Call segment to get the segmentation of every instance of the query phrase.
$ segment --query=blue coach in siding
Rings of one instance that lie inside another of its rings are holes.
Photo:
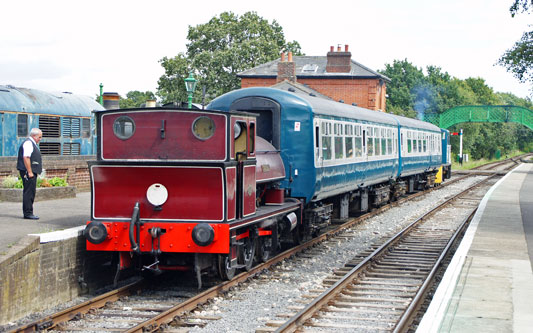
[[[95,155],[95,149],[93,128],[94,122],[92,115],[92,110],[105,110],[102,106],[88,96],[75,95],[67,92],[53,93],[39,90],[0,85],[0,156],[16,156],[18,148],[27,137],[30,129],[35,127],[42,129],[43,137],[39,147],[43,155]]]

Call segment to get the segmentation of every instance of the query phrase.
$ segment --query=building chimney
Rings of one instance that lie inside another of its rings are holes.
[[[285,61],[285,56],[283,52],[281,57],[281,61],[278,62],[278,70],[276,82],[281,82],[285,80],[287,80],[291,82],[296,82],[296,68],[292,58],[292,52],[288,52],[288,61]]]
[[[103,93],[103,105],[106,110],[117,109],[119,109],[119,101],[120,97],[118,93],[114,92],[107,92]]]
[[[351,72],[351,52],[348,51],[349,46],[345,44],[345,51],[341,53],[341,48],[339,44],[335,53],[333,50],[333,46],[331,46],[330,50],[327,54],[327,61],[326,72],[331,73],[347,73]]]

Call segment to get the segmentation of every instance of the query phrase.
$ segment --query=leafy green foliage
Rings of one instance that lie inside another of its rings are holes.
[[[69,186],[65,179],[59,177],[55,177],[51,179],[47,179],[40,176],[37,179],[37,187],[50,187],[54,186],[54,187],[58,186],[62,187]],[[23,185],[22,178],[13,176],[7,176],[2,182],[2,188],[11,188],[22,189]]]
[[[524,33],[519,41],[515,42],[514,46],[506,51],[498,61],[497,64],[505,67],[507,71],[513,74],[519,81],[524,83],[530,81],[533,85],[533,31],[524,32]],[[514,17],[519,12],[525,12],[529,14],[529,10],[533,10],[533,0],[514,0],[510,10],[511,16]],[[531,91],[533,94],[533,86]]]
[[[524,33],[521,39],[515,43],[513,47],[505,52],[502,57],[498,60],[498,64],[506,68],[507,71],[512,73],[520,82],[531,82],[533,85],[533,31],[524,32]]]
[[[202,87],[206,86],[207,101],[216,96],[221,95],[229,91],[240,88],[240,82],[237,73],[276,59],[282,51],[292,51],[294,55],[301,55],[301,48],[297,41],[286,42],[282,28],[275,20],[271,23],[261,17],[255,12],[248,12],[240,16],[230,12],[225,12],[213,18],[208,22],[194,27],[189,26],[187,38],[189,40],[186,53],[181,53],[171,58],[165,57],[159,61],[165,70],[165,74],[159,78],[157,94],[165,103],[170,102],[188,100],[183,80],[187,77],[189,72],[193,72],[195,77],[198,81],[193,101],[198,101],[202,95]]]
[[[424,71],[406,60],[395,60],[392,65],[387,64],[382,72],[393,81],[387,85],[387,112],[422,119],[437,119],[440,114],[455,106],[464,105],[515,105],[533,109],[533,105],[530,99],[522,99],[508,93],[495,93],[482,78],[468,78],[464,80],[453,77],[439,67],[429,65]],[[462,123],[449,129],[456,132],[463,128],[463,150],[475,159],[493,157],[498,150],[504,155],[511,151],[518,149],[525,151],[530,148],[533,138],[533,131],[521,125],[513,123]],[[453,152],[459,152],[459,140],[456,136],[451,139]]]
[[[522,12],[528,12],[529,8],[533,9],[533,0],[515,0],[510,8],[510,12],[513,18],[519,11]]]
[[[16,185],[19,180],[17,177],[13,176],[7,176],[9,177],[5,177],[2,182],[2,187],[5,188],[15,188]],[[22,186],[22,181],[21,184]]]
[[[155,100],[156,98],[154,93],[149,91],[144,92],[136,91],[132,91],[128,92],[125,99],[121,98],[119,101],[119,106],[121,109],[128,108],[134,108],[139,107],[143,104],[148,100]]]
[[[48,181],[52,186],[57,187],[63,187],[68,186],[68,184],[65,179],[58,177],[54,177]]]

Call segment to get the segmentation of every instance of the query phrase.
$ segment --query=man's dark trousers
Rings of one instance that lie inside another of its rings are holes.
[[[33,204],[36,192],[37,178],[37,174],[34,174],[34,177],[28,178],[27,172],[23,171],[19,171],[23,182],[23,213],[25,217],[33,215]]]

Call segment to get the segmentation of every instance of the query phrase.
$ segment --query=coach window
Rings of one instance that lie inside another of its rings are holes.
[[[373,127],[368,127],[367,132],[367,155],[369,156],[373,156],[374,154],[374,134]]]
[[[321,124],[322,140],[322,156],[324,160],[331,160],[331,135],[330,137],[331,131],[331,124],[329,123],[324,122]]]
[[[387,152],[386,139],[387,141],[386,132],[387,134],[386,129],[381,129],[381,151],[382,155],[387,155]]]
[[[413,149],[413,145],[412,147],[413,144],[411,139],[411,135],[412,135],[411,131],[407,131],[407,150],[408,154],[409,152],[410,154]]]
[[[354,141],[355,147],[355,157],[361,157],[362,155],[362,150],[363,152],[361,133],[362,135],[361,127],[360,125],[356,125],[355,128],[355,143]]]
[[[374,152],[375,156],[377,156],[381,155],[380,142],[380,129],[378,128],[374,128]]]
[[[20,137],[26,137],[28,134],[28,115],[26,114],[18,114],[17,117],[17,135]]]
[[[352,158],[353,156],[353,135],[354,133],[352,124],[346,124],[345,127],[345,144],[346,158]]]
[[[423,135],[423,152],[426,153],[427,151],[427,135],[425,132]]]
[[[423,134],[419,132],[418,135],[418,152],[421,153],[422,151],[422,136]]]
[[[392,142],[392,131],[391,129],[387,129],[387,153],[388,155],[392,155],[393,151]]]
[[[342,124],[334,124],[334,133],[335,137],[334,141],[335,145],[335,159],[343,159],[344,155],[343,150],[343,136],[342,138],[343,133],[343,129]]]

